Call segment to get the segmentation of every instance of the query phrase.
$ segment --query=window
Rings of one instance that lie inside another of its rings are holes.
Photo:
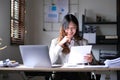
[[[11,21],[10,19],[11,25],[10,23],[11,32],[10,30],[11,38],[11,44],[16,44],[17,45],[24,44],[24,40],[25,30],[25,0],[11,0],[11,19],[10,17]]]

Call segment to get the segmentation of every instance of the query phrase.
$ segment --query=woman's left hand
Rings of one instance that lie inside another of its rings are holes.
[[[88,53],[90,54],[85,55],[84,58],[88,63],[91,63],[93,58],[92,54]]]

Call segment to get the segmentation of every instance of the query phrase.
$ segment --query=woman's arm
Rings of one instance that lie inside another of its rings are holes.
[[[100,64],[99,61],[96,60],[92,52],[92,50],[90,54],[89,52],[89,54],[85,56],[86,60],[92,65],[96,65]],[[83,45],[88,45],[88,40],[83,39]]]
[[[92,52],[91,54],[93,58],[91,62],[89,63],[92,65],[100,65],[99,61],[97,61]]]
[[[49,48],[49,53],[52,64],[58,63],[55,61],[57,61],[59,56],[63,49],[60,45],[57,44],[57,39],[53,39],[51,42],[50,49]]]

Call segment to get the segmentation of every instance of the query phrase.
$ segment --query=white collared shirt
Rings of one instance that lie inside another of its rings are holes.
[[[52,40],[49,52],[50,56],[50,57],[52,64],[64,64],[68,62],[69,54],[70,53],[66,54],[63,54],[62,52],[63,48],[59,45],[57,43],[57,38],[56,38]],[[70,49],[71,47],[72,46],[85,45],[87,44],[87,40],[83,40],[85,39],[79,41],[79,44],[76,43],[74,39],[73,38],[69,44],[67,44],[69,47]]]

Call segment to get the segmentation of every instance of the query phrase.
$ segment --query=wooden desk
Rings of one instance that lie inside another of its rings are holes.
[[[0,67],[0,73],[5,72],[21,72],[28,71],[33,72],[31,71],[38,72],[93,72],[97,73],[95,72],[99,73],[97,72],[101,73],[105,73],[106,75],[106,80],[109,80],[110,78],[111,71],[119,71],[120,69],[120,67],[108,68],[109,67],[105,68],[107,67],[103,68],[104,67],[100,68],[93,68],[95,67],[91,68],[86,67],[88,68],[81,68],[77,67],[76,69],[76,67],[64,68],[34,68],[20,67]]]

